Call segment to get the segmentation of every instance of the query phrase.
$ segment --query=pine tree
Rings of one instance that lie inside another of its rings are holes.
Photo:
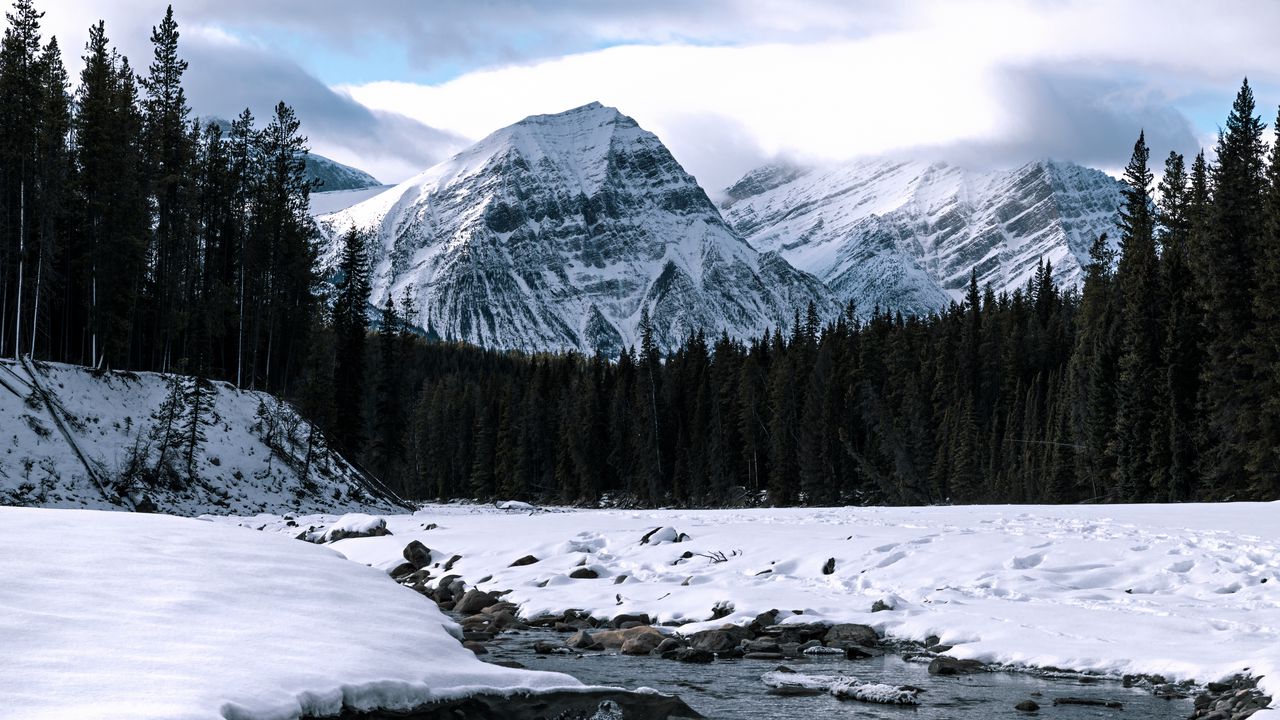
[[[363,416],[366,340],[368,325],[366,309],[370,292],[369,270],[366,249],[366,238],[353,228],[343,238],[343,246],[336,285],[336,296],[333,309],[333,320],[335,344],[334,379],[334,437],[343,449],[357,456],[363,451],[365,440]]]
[[[185,379],[184,397],[185,413],[180,430],[182,439],[184,467],[186,471],[188,482],[194,484],[199,480],[198,459],[202,445],[207,439],[205,430],[217,421],[213,414],[213,386],[205,377],[197,375]]]
[[[15,358],[27,347],[26,335],[32,328],[23,329],[24,307],[30,308],[30,260],[36,247],[32,237],[31,204],[36,192],[37,148],[41,120],[40,23],[43,13],[35,10],[32,0],[15,0],[14,12],[6,14],[8,25],[0,42],[0,355],[11,354]]]
[[[112,365],[129,366],[134,314],[145,258],[147,231],[147,210],[142,178],[141,123],[133,72],[126,59],[109,49],[103,23],[99,22],[90,31],[73,124],[77,173],[76,200],[81,212],[78,230],[82,237],[80,257],[72,258],[83,274],[78,294],[86,308],[88,344],[81,348],[80,357],[93,366]]]
[[[642,306],[639,327],[641,342],[639,365],[640,382],[636,384],[639,415],[642,419],[639,446],[641,450],[637,469],[642,479],[644,496],[651,502],[658,502],[664,474],[660,417],[661,413],[658,405],[659,389],[659,377],[662,369],[660,353],[655,336],[656,332],[647,306]]]
[[[1254,326],[1247,342],[1247,355],[1254,381],[1252,391],[1258,410],[1257,416],[1248,420],[1255,428],[1246,449],[1251,495],[1260,498],[1280,498],[1280,309],[1276,308],[1280,295],[1280,140],[1272,147],[1267,168],[1265,205],[1265,225],[1258,238],[1258,256],[1257,284],[1253,297]],[[1278,113],[1275,127],[1280,127],[1280,113]]]
[[[1257,281],[1254,265],[1263,230],[1264,162],[1263,123],[1256,115],[1253,93],[1246,80],[1240,89],[1217,143],[1217,165],[1213,173],[1213,198],[1206,240],[1212,244],[1195,271],[1204,278],[1207,291],[1204,321],[1208,339],[1200,399],[1201,412],[1204,418],[1204,451],[1200,455],[1200,472],[1209,497],[1220,499],[1237,496],[1246,485],[1249,444],[1259,410],[1245,339],[1251,335],[1253,322],[1253,297]]]
[[[71,121],[71,101],[68,89],[68,79],[56,38],[51,38],[42,53],[38,66],[41,79],[41,98],[38,127],[34,198],[31,206],[34,212],[32,227],[36,236],[34,281],[32,285],[29,329],[30,342],[26,350],[29,354],[57,360],[64,359],[56,339],[60,336],[66,316],[51,312],[63,298],[59,292],[65,289],[69,273],[65,262],[72,240],[70,231],[73,171],[68,143]]]
[[[400,343],[403,322],[389,293],[383,303],[377,335],[378,359],[372,418],[373,440],[370,448],[371,468],[383,481],[393,485],[397,483],[398,468],[403,459],[404,450],[402,431],[405,420],[397,382],[403,371],[401,364]]]
[[[182,355],[182,334],[189,329],[184,326],[191,308],[197,255],[190,218],[192,212],[191,181],[194,149],[188,133],[190,111],[181,82],[188,63],[178,57],[178,29],[170,4],[160,25],[153,28],[151,39],[155,53],[147,76],[140,81],[147,95],[143,103],[143,138],[149,200],[154,219],[149,248],[149,281],[147,285],[147,311],[150,327],[145,329],[143,344],[151,349],[153,358],[148,365],[164,370]]]
[[[1196,484],[1195,469],[1195,406],[1200,368],[1197,300],[1193,278],[1190,271],[1192,222],[1190,187],[1183,156],[1170,152],[1159,188],[1160,202],[1157,211],[1159,226],[1161,300],[1165,309],[1163,318],[1162,387],[1156,398],[1157,416],[1152,425],[1152,458],[1153,480],[1159,497],[1162,486],[1171,502],[1191,499]]]
[[[1090,262],[1087,266],[1075,345],[1069,365],[1071,392],[1071,416],[1072,438],[1084,450],[1076,455],[1080,465],[1076,473],[1088,487],[1088,499],[1099,499],[1110,485],[1116,462],[1115,422],[1117,365],[1119,350],[1116,335],[1115,253],[1110,247],[1107,236],[1103,233],[1090,247]]]
[[[1121,254],[1115,277],[1119,293],[1121,348],[1116,389],[1116,436],[1118,463],[1118,497],[1127,502],[1148,496],[1152,480],[1151,456],[1152,428],[1157,415],[1151,388],[1156,387],[1162,346],[1159,288],[1159,268],[1154,236],[1154,219],[1150,191],[1152,175],[1148,168],[1149,155],[1144,135],[1140,134],[1124,176],[1126,186],[1121,213]]]

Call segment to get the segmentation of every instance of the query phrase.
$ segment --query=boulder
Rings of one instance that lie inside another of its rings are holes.
[[[639,544],[660,544],[686,541],[690,539],[688,535],[670,527],[658,527],[642,536]]]
[[[596,579],[600,576],[596,571],[588,567],[578,567],[569,574],[570,579]]]
[[[462,559],[461,555],[456,554],[452,556],[447,560],[442,568],[444,572],[449,572],[454,566],[458,561]]]
[[[883,600],[876,600],[871,607],[871,612],[876,613],[874,612],[890,611],[895,609],[894,606]]]
[[[847,623],[832,625],[821,638],[825,644],[840,643],[849,643],[867,646],[875,646],[879,641],[879,635],[874,629],[867,625]]]
[[[824,623],[791,623],[786,624],[767,626],[761,633],[779,638],[779,642],[796,643],[801,643],[811,639],[822,639],[828,631],[828,625]]]
[[[754,633],[758,634],[762,632],[766,627],[774,625],[777,621],[778,612],[776,609],[767,611],[758,615],[748,626]]]
[[[676,651],[674,659],[681,662],[692,663],[711,663],[714,659],[714,654],[708,651],[690,647],[686,647]]]
[[[417,540],[414,540],[405,546],[402,553],[407,563],[411,564],[416,569],[422,569],[428,567],[432,561],[432,553],[424,544]]]
[[[782,651],[776,639],[764,637],[748,641],[741,647],[747,654],[756,653],[781,653]]]
[[[628,655],[646,655],[653,651],[666,639],[662,633],[651,627],[643,626],[631,629],[642,632],[634,632],[625,639],[620,647],[620,653]]]
[[[420,569],[408,561],[397,566],[389,572],[390,576],[398,582],[402,581]]]
[[[563,646],[544,640],[540,640],[534,643],[533,648],[534,652],[541,655],[552,654],[558,651],[563,651]]]
[[[595,639],[592,634],[585,630],[580,630],[565,641],[565,645],[570,648],[580,650],[597,650],[604,649],[604,646]]]
[[[681,642],[677,639],[672,637],[665,637],[654,650],[658,653],[662,654],[679,650],[682,646]]]
[[[634,622],[640,625],[652,625],[652,620],[647,613],[623,613],[615,616],[611,622],[615,628],[621,628],[624,623]]]
[[[880,656],[882,653],[879,649],[853,644],[844,647],[845,658],[849,660],[857,660]]]
[[[726,652],[736,648],[742,640],[751,638],[751,631],[744,627],[727,624],[719,628],[706,630],[692,634],[688,639],[690,647],[715,653]]]
[[[1034,700],[1026,700],[1015,705],[1015,709],[1022,712],[1036,712],[1041,708]]]
[[[592,633],[592,638],[606,648],[613,649],[620,649],[629,640],[646,635],[655,635],[654,648],[665,636],[658,630],[650,626],[638,626],[626,629],[616,629],[600,630]]]
[[[947,656],[940,656],[933,659],[928,666],[928,674],[939,675],[960,675],[978,673],[986,670],[986,666],[980,661],[969,659],[958,659]]]
[[[473,641],[466,641],[462,645],[477,655],[482,655],[487,654],[487,650],[481,643]]]
[[[822,569],[822,575],[830,575],[834,573],[836,561],[834,557],[831,557],[823,564]]]
[[[499,598],[492,593],[473,588],[469,590],[458,600],[453,609],[457,613],[463,615],[472,615],[480,612],[483,608],[488,607],[498,602]]]
[[[539,562],[539,559],[532,555],[526,555],[512,562],[509,567],[518,567],[530,565]]]

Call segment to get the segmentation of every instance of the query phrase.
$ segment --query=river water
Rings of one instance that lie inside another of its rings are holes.
[[[625,656],[613,651],[563,655],[536,655],[531,647],[536,640],[562,641],[565,636],[548,631],[535,630],[499,635],[482,660],[514,660],[532,669],[565,672],[588,684],[636,689],[646,687],[681,696],[689,705],[709,718],[724,720],[790,718],[920,720],[990,720],[996,718],[1033,717],[1072,720],[1088,718],[1112,718],[1116,720],[1179,720],[1192,715],[1192,701],[1157,698],[1145,689],[1127,688],[1114,681],[1047,678],[1021,673],[994,672],[963,676],[929,676],[926,664],[905,661],[896,655],[853,661],[837,656],[819,656],[781,661],[725,660],[703,665],[682,663],[648,656]],[[781,696],[768,694],[759,676],[781,664],[801,673],[856,676],[860,681],[923,687],[918,707],[887,706],[838,700],[829,695]],[[1054,699],[1065,697],[1102,699],[1123,702],[1123,709],[1052,704]],[[1015,705],[1025,700],[1033,700],[1042,708],[1035,715],[1014,710]]]

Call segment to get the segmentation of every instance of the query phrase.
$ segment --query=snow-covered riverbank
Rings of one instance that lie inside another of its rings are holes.
[[[25,720],[185,718],[280,720],[372,709],[402,709],[466,697],[507,697],[524,692],[562,690],[560,697],[594,693],[569,675],[518,670],[483,663],[458,643],[459,628],[423,597],[394,583],[377,571],[349,561],[323,547],[219,524],[175,517],[117,512],[0,508],[0,642],[6,661],[0,684],[0,716]]]
[[[745,622],[768,608],[803,611],[794,621],[826,620],[869,624],[891,637],[921,640],[936,634],[954,656],[1017,666],[1056,667],[1115,675],[1142,674],[1211,682],[1240,673],[1264,677],[1263,687],[1274,695],[1280,681],[1280,503],[1260,504],[1032,507],[867,508],[697,511],[586,511],[550,512],[455,505],[426,507],[414,515],[387,516],[390,536],[342,540],[331,546],[352,560],[388,571],[404,562],[402,551],[411,539],[425,543],[440,566],[458,554],[449,571],[431,569],[436,578],[450,573],[486,590],[507,590],[525,617],[577,607],[600,617],[643,611],[659,621],[706,621],[682,628],[686,632],[726,622]],[[299,532],[270,515],[238,520],[266,531]],[[332,517],[296,518],[303,529],[332,522]],[[599,577],[573,580],[569,574],[583,566]],[[538,562],[510,567],[527,554]]]

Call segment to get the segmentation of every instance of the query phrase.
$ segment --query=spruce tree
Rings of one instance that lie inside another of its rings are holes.
[[[1195,411],[1200,365],[1197,297],[1191,272],[1192,191],[1183,156],[1170,152],[1159,188],[1160,200],[1157,212],[1159,227],[1161,301],[1164,307],[1163,322],[1162,374],[1160,391],[1155,394],[1157,415],[1152,427],[1152,466],[1156,497],[1167,494],[1170,501],[1185,501],[1192,497],[1196,483],[1195,468]]]
[[[372,426],[373,436],[370,450],[371,470],[385,482],[394,486],[398,481],[397,475],[404,451],[402,432],[405,420],[397,381],[403,373],[399,343],[403,322],[389,293],[382,308],[377,334],[378,363],[374,393]]]
[[[1200,455],[1200,471],[1209,498],[1224,499],[1237,496],[1247,485],[1248,448],[1260,410],[1245,341],[1252,332],[1256,275],[1254,265],[1262,242],[1264,185],[1264,125],[1256,115],[1253,92],[1246,80],[1238,93],[1217,144],[1217,165],[1213,172],[1213,196],[1208,227],[1209,251],[1200,258],[1204,264],[1194,269],[1205,278],[1207,293],[1204,320],[1207,342],[1200,405],[1204,420],[1204,450]]]
[[[96,366],[111,365],[128,367],[139,282],[145,267],[148,218],[142,172],[141,123],[133,72],[126,59],[111,50],[101,21],[91,28],[73,122],[76,165],[76,201],[80,210],[77,232],[82,236],[81,256],[72,260],[84,272],[79,294],[86,310],[88,341],[79,354],[80,361]]]
[[[1280,299],[1280,140],[1271,149],[1267,170],[1264,215],[1265,224],[1258,238],[1257,284],[1253,297],[1254,326],[1247,342],[1247,355],[1253,380],[1252,394],[1258,409],[1257,417],[1247,420],[1255,429],[1248,439],[1246,450],[1251,496],[1259,498],[1280,498],[1280,308],[1276,307]],[[1280,112],[1278,114],[1276,127],[1280,127]]]
[[[1152,427],[1157,416],[1152,390],[1157,384],[1162,342],[1159,309],[1159,268],[1154,236],[1154,219],[1150,191],[1152,175],[1148,167],[1149,153],[1141,133],[1124,175],[1123,205],[1121,209],[1121,252],[1115,278],[1119,294],[1121,348],[1116,389],[1116,440],[1118,461],[1118,499],[1131,502],[1146,496],[1153,481],[1151,463]]]
[[[31,0],[16,0],[13,12],[6,14],[8,25],[0,42],[0,355],[19,356],[26,346],[26,335],[31,328],[23,329],[24,305],[30,309],[31,261],[34,254],[31,201],[36,197],[37,143],[41,113],[40,23],[43,13],[36,11]]]
[[[148,75],[140,80],[147,96],[143,102],[143,131],[148,193],[154,221],[148,252],[149,264],[147,291],[149,327],[145,329],[144,342],[154,356],[149,365],[164,370],[182,354],[182,334],[189,329],[183,325],[190,312],[191,295],[198,259],[190,219],[193,210],[191,197],[193,148],[188,132],[190,111],[181,81],[188,64],[178,56],[179,31],[170,4],[160,25],[153,28],[151,39],[154,55]]]
[[[369,269],[366,250],[366,238],[353,228],[344,235],[333,310],[334,344],[334,437],[343,449],[357,457],[364,450],[365,434],[363,406],[366,360],[366,338],[368,331],[367,305],[370,293]]]

